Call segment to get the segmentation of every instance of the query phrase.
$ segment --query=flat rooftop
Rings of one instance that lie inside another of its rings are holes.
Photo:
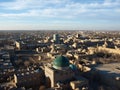
[[[119,76],[120,78],[120,63],[110,63],[112,64],[107,64],[99,65],[96,67],[94,68],[99,71],[103,74],[107,74],[115,76]]]

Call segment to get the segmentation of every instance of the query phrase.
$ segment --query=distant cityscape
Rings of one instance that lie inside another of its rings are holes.
[[[18,31],[11,31],[7,30],[9,31],[0,31],[0,90],[120,90],[120,31],[99,31],[71,30],[53,30],[33,31],[26,30]]]

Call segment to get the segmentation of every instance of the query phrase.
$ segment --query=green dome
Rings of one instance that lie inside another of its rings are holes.
[[[53,62],[53,68],[54,66],[57,67],[68,67],[69,66],[69,62],[68,58],[67,58],[63,56],[57,56],[55,60]]]
[[[73,70],[77,70],[77,67],[75,65],[71,64],[68,66]]]

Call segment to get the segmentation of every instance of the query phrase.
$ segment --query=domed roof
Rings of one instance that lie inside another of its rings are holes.
[[[77,70],[77,67],[75,65],[71,64],[68,66],[73,70]]]
[[[69,67],[69,62],[68,58],[67,58],[64,56],[57,56],[53,62],[53,68],[54,66],[57,67]]]

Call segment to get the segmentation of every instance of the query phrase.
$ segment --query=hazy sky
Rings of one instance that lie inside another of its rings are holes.
[[[32,30],[30,29],[39,30],[45,29],[52,30],[66,30],[70,29],[75,30],[114,30],[120,30],[120,0],[0,0],[0,30]]]

